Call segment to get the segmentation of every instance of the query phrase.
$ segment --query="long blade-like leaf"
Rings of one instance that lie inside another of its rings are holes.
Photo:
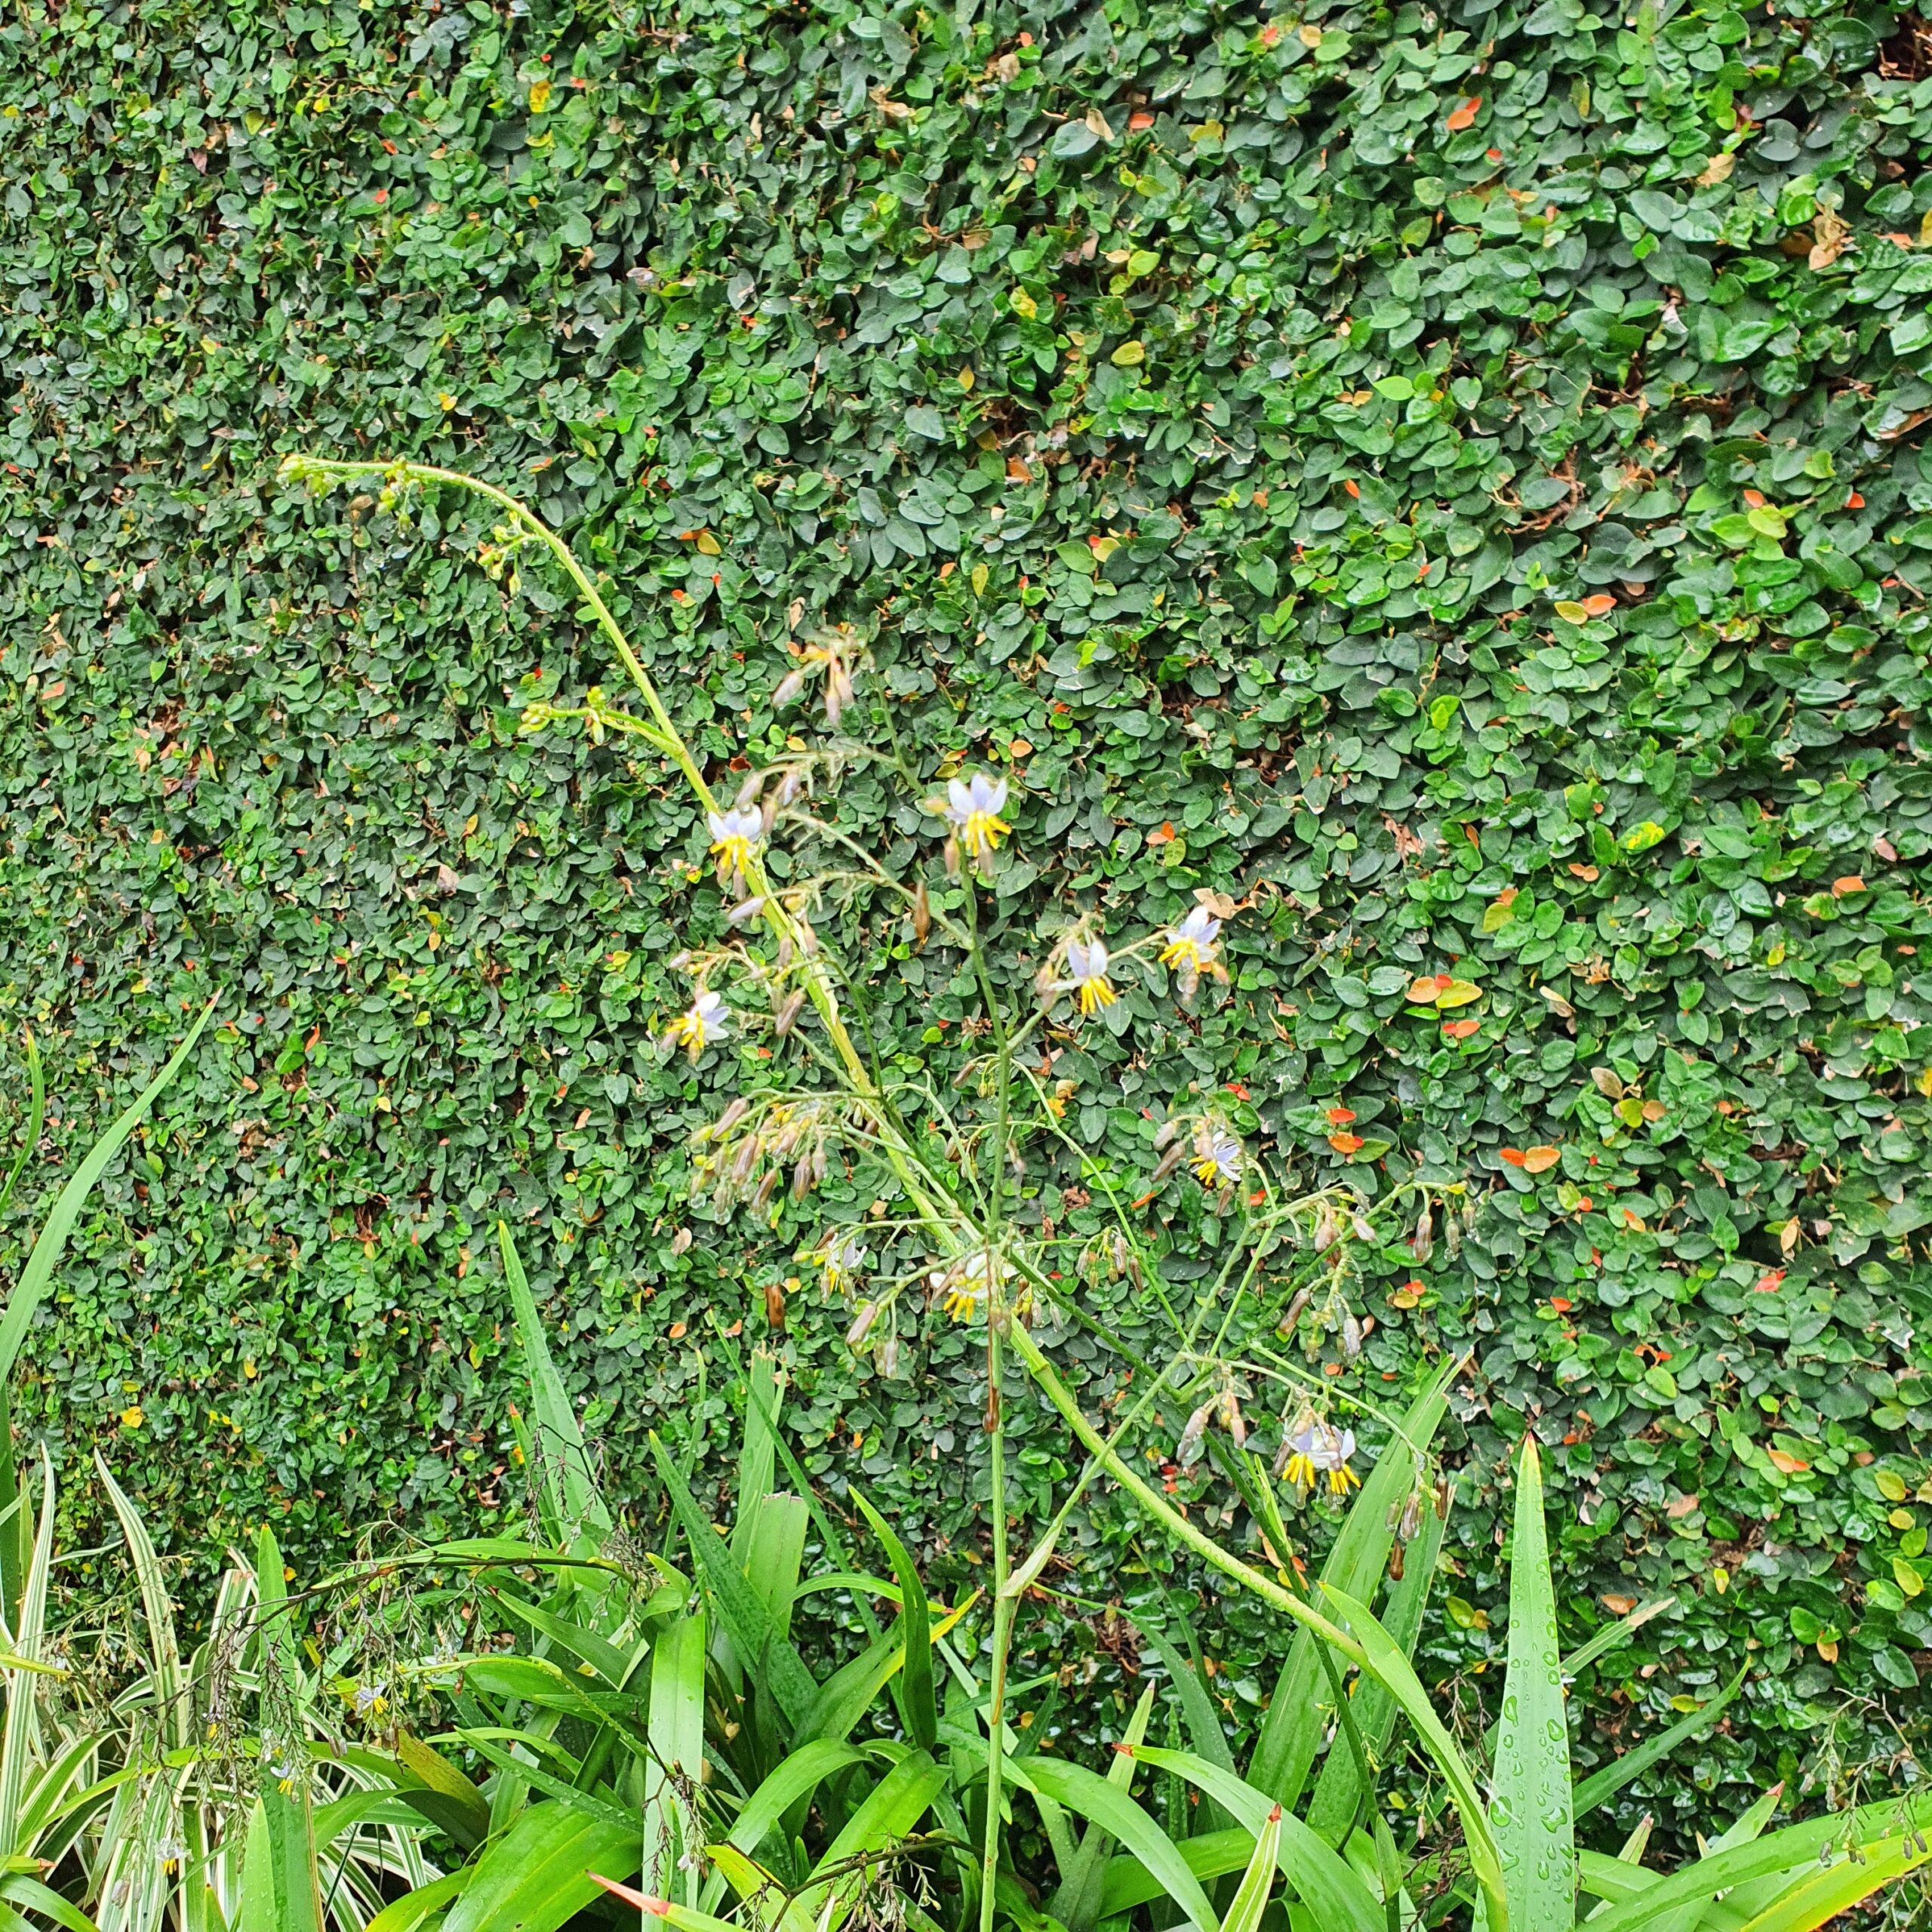
[[[86,1198],[112,1160],[182,1066],[215,1010],[218,994],[211,998],[165,1066],[88,1152],[55,1201],[0,1321],[0,1383],[9,1382],[35,1312],[46,1291]]]
[[[506,1222],[498,1222],[499,1244],[532,1395],[540,1484],[558,1519],[561,1541],[584,1529],[605,1532],[611,1527],[611,1518],[596,1490],[581,1429],[547,1343],[540,1316]]]
[[[1071,1859],[1061,1866],[1062,1881],[1048,1903],[1050,1915],[1058,1917],[1070,1932],[1091,1932],[1097,1925],[1106,1863],[1112,1844],[1102,1826],[1090,1823]],[[1123,1740],[1106,1774],[1107,1782],[1130,1795],[1137,1764],[1133,1749],[1143,1741],[1152,1713],[1156,1687],[1149,1683],[1130,1718]],[[1043,1809],[1043,1817],[1051,1820],[1051,1814]]]
[[[902,1687],[906,1722],[914,1742],[928,1752],[935,1748],[937,1738],[937,1718],[933,1675],[928,1613],[924,1588],[907,1549],[875,1509],[854,1485],[849,1490],[888,1552],[900,1586],[905,1651]]]
[[[1932,1791],[1919,1791],[1846,1813],[1826,1814],[1705,1857],[1646,1889],[1641,1897],[1616,1903],[1591,1918],[1592,1932],[1654,1932],[1669,1924],[1685,1904],[1703,1903],[1754,1880],[1797,1871],[1832,1844],[1846,1844],[1857,1847],[1859,1857],[1872,1860],[1889,1857],[1914,1833],[1924,1834],[1932,1824]]]
[[[648,1438],[669,1497],[738,1657],[748,1670],[764,1670],[779,1708],[795,1726],[805,1719],[817,1697],[817,1687],[790,1640],[775,1629],[765,1603],[752,1587],[723,1538],[699,1509],[685,1482],[654,1432]]]
[[[1412,1657],[1431,1590],[1453,1495],[1453,1485],[1446,1484],[1440,1508],[1424,1507],[1416,1535],[1405,1550],[1402,1577],[1390,1594],[1383,1622],[1392,1638],[1406,1655]],[[1345,1844],[1361,1805],[1361,1780],[1353,1752],[1346,1748],[1329,1749],[1306,1814],[1306,1823],[1332,1845]],[[1387,1687],[1375,1678],[1364,1678],[1358,1682],[1352,1700],[1357,1725],[1373,1765],[1386,1757],[1396,1715],[1396,1703]]]
[[[1741,1667],[1724,1690],[1698,1709],[1576,1783],[1571,1797],[1573,1819],[1580,1820],[1681,1744],[1707,1729],[1740,1692],[1748,1669],[1748,1665]]]
[[[1519,1456],[1511,1561],[1507,1669],[1491,1778],[1491,1823],[1501,1857],[1512,1923],[1521,1931],[1565,1924],[1574,1918],[1576,1885],[1568,1735],[1545,1523],[1540,1457],[1534,1435],[1527,1435]]]
[[[1221,1921],[1220,1932],[1257,1932],[1269,1900],[1275,1877],[1283,1816],[1280,1805],[1274,1804],[1256,1841],[1253,1857]]]
[[[1457,1364],[1446,1363],[1419,1395],[1386,1444],[1349,1511],[1321,1572],[1322,1582],[1365,1602],[1371,1600],[1389,1559],[1395,1523],[1405,1500],[1421,1479],[1427,1448],[1446,1411],[1446,1391]],[[1248,1767],[1248,1781],[1280,1799],[1290,1812],[1297,1805],[1324,1730],[1325,1676],[1316,1647],[1321,1640],[1315,1632],[1302,1626],[1293,1640]]]
[[[1741,1932],[1813,1932],[1881,1889],[1926,1864],[1932,1854],[1900,1841],[1873,1857],[1844,1860],[1827,1869],[1806,1875],[1740,1929]]]
[[[761,1841],[798,1799],[808,1794],[828,1776],[864,1761],[863,1754],[849,1745],[820,1740],[803,1746],[789,1754],[764,1779],[743,1805],[728,1833],[728,1841],[748,1854],[755,1854]]]
[[[695,1612],[675,1620],[657,1639],[651,1654],[649,1715],[650,1755],[646,1762],[641,1869],[648,1888],[667,1896],[687,1894],[701,1838],[695,1796],[702,1780],[704,1749],[703,1688],[706,1635],[704,1617]]]
[[[315,1846],[306,1739],[300,1732],[300,1686],[293,1619],[278,1543],[266,1525],[260,1532],[257,1568],[264,1743],[260,1792],[275,1932],[321,1932],[322,1909]],[[252,1827],[248,1857],[256,1856]]]
[[[1383,1932],[1384,1915],[1364,1882],[1337,1853],[1300,1820],[1282,1815],[1276,1823],[1277,1863],[1284,1878],[1312,1909],[1324,1932]],[[1236,1775],[1198,1756],[1143,1746],[1133,1754],[1140,1760],[1183,1776],[1217,1801],[1249,1835],[1258,1837],[1280,1808],[1268,1795]]]
[[[638,1839],[634,1823],[623,1826],[595,1821],[558,1803],[539,1802],[525,1808],[503,1835],[488,1847],[444,1923],[444,1932],[552,1932],[599,1895],[592,1870],[629,1877],[636,1869]]]
[[[1042,1792],[1117,1840],[1138,1860],[1200,1932],[1218,1932],[1218,1915],[1176,1845],[1127,1792],[1084,1767],[1038,1753],[1008,1761],[1008,1775],[1031,1790]]]
[[[1326,1592],[1340,1611],[1355,1639],[1361,1644],[1370,1669],[1387,1686],[1450,1788],[1461,1820],[1472,1869],[1483,1889],[1488,1910],[1490,1932],[1505,1932],[1509,1920],[1498,1849],[1474,1774],[1460,1749],[1443,1724],[1404,1654],[1366,1607],[1341,1591],[1328,1587]],[[1540,1927],[1520,1927],[1517,1932],[1540,1932]]]
[[[3,1734],[0,1732],[0,1854],[10,1855],[22,1849],[17,1841],[28,1767],[39,1736],[39,1711],[37,1674],[17,1667],[4,1672],[6,1708]],[[55,1479],[52,1463],[42,1447],[42,1506],[25,1583],[14,1648],[23,1660],[36,1660],[44,1632],[51,1577],[56,1507]],[[24,1509],[29,1500],[23,1489],[20,1500]]]

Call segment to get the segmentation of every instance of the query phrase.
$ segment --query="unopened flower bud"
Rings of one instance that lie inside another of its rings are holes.
[[[913,897],[912,919],[915,942],[922,946],[929,934],[931,921],[931,910],[926,884],[922,878],[917,886]]]
[[[794,669],[783,678],[771,694],[771,703],[774,710],[783,709],[796,699],[802,688],[806,678],[804,671]]]
[[[894,1335],[888,1337],[875,1350],[874,1359],[878,1373],[887,1378],[896,1378],[899,1373],[902,1346],[898,1337]]]
[[[754,921],[764,911],[767,902],[762,895],[745,900],[731,908],[727,915],[727,924],[734,928],[741,928]]]
[[[1169,1146],[1153,1171],[1151,1183],[1158,1187],[1171,1176],[1182,1162],[1186,1151],[1184,1145],[1177,1143]]]
[[[862,1305],[847,1331],[845,1339],[848,1346],[855,1349],[861,1346],[874,1324],[880,1312],[880,1305],[876,1300],[869,1300]]]
[[[766,1171],[753,1197],[752,1204],[755,1209],[762,1209],[768,1204],[776,1188],[780,1177],[780,1170],[774,1166]]]
[[[1345,1314],[1341,1328],[1341,1339],[1344,1355],[1350,1361],[1359,1357],[1362,1350],[1364,1332],[1361,1324],[1353,1313]]]
[[[1410,1245],[1418,1262],[1426,1262],[1430,1258],[1433,1247],[1433,1219],[1431,1208],[1425,1202]]]
[[[801,989],[791,994],[783,1004],[774,1017],[774,1030],[776,1035],[782,1038],[788,1035],[795,1024],[804,1001],[805,994]]]

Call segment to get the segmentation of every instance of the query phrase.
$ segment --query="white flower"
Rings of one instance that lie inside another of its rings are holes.
[[[379,1682],[358,1686],[353,1693],[352,1704],[355,1715],[364,1718],[381,1714],[386,1708],[386,1686]]]
[[[1197,1177],[1206,1187],[1232,1185],[1240,1179],[1242,1170],[1242,1150],[1239,1141],[1223,1131],[1217,1130],[1198,1140],[1192,1167]]]
[[[1076,992],[1082,1017],[1090,1017],[1095,1011],[1113,1003],[1118,995],[1107,978],[1110,958],[1105,943],[1097,939],[1088,944],[1071,940],[1066,946],[1066,959],[1069,976],[1069,987]]]
[[[687,1048],[694,1061],[707,1043],[729,1036],[727,1011],[722,996],[713,990],[706,989],[699,992],[691,1007],[672,1023],[666,1037]]]
[[[1159,955],[1160,963],[1180,967],[1183,972],[1192,974],[1212,963],[1217,952],[1216,942],[1222,921],[1198,905],[1176,926],[1165,932],[1164,948]]]
[[[1011,1266],[983,1247],[961,1256],[944,1274],[934,1275],[934,1284],[947,1289],[944,1306],[948,1315],[955,1321],[971,1320],[978,1313],[980,1303],[990,1294],[995,1281],[1003,1281],[1014,1273]]]
[[[945,812],[968,854],[977,861],[986,861],[1002,836],[1011,832],[1011,826],[1000,817],[1008,802],[1008,787],[1005,780],[993,780],[980,773],[968,782],[956,778],[949,782]]]
[[[1327,1423],[1310,1419],[1290,1438],[1291,1453],[1284,1471],[1289,1480],[1300,1489],[1311,1488],[1318,1472],[1326,1473],[1331,1493],[1344,1496],[1351,1484],[1359,1486],[1359,1478],[1348,1465],[1356,1446],[1352,1430],[1338,1429]]]
[[[866,1258],[860,1238],[857,1234],[830,1238],[812,1257],[820,1268],[822,1285],[829,1294],[839,1292],[854,1280]]]
[[[761,815],[757,809],[748,808],[709,812],[707,817],[712,840],[709,850],[718,856],[721,873],[731,878],[742,878],[762,844],[764,827]]]

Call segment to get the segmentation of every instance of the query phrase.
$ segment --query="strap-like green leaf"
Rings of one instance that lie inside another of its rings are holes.
[[[749,1855],[755,1854],[761,1841],[795,1804],[832,1774],[864,1761],[863,1754],[848,1744],[820,1740],[812,1741],[792,1751],[764,1779],[742,1807],[728,1835],[728,1841]]]
[[[1666,1757],[1680,1745],[1706,1730],[1738,1694],[1749,1666],[1741,1666],[1723,1690],[1697,1710],[1575,1784],[1571,1798],[1573,1819],[1580,1820],[1604,1802],[1657,1762]]]
[[[611,1518],[596,1490],[580,1426],[549,1349],[541,1319],[506,1222],[499,1221],[497,1231],[505,1273],[531,1387],[536,1429],[535,1451],[540,1488],[554,1521],[545,1526],[559,1541],[580,1528],[601,1532],[610,1529]]]
[[[1251,1862],[1221,1921],[1220,1932],[1257,1932],[1273,1886],[1283,1820],[1281,1806],[1274,1804],[1257,1838]]]
[[[1453,1485],[1447,1485],[1441,1513],[1433,1506],[1424,1507],[1416,1536],[1405,1551],[1402,1577],[1390,1593],[1383,1623],[1404,1655],[1412,1657],[1432,1586],[1453,1493]],[[1361,1780],[1353,1752],[1344,1748],[1331,1748],[1326,1755],[1305,1822],[1331,1845],[1345,1843],[1361,1807]],[[1365,1676],[1358,1681],[1352,1700],[1357,1725],[1373,1764],[1386,1758],[1398,1710],[1392,1694],[1379,1680]]]
[[[505,1834],[487,1849],[445,1922],[444,1932],[552,1932],[599,1895],[592,1871],[628,1878],[636,1871],[638,1841],[634,1823],[621,1826],[592,1820],[558,1803],[534,1803],[521,1811]]]
[[[1351,1508],[1323,1567],[1322,1582],[1365,1602],[1371,1600],[1389,1559],[1395,1524],[1406,1498],[1422,1477],[1428,1446],[1446,1412],[1446,1389],[1457,1364],[1447,1361],[1424,1388],[1385,1446]],[[1303,1626],[1295,1634],[1248,1766],[1248,1781],[1280,1799],[1291,1813],[1297,1805],[1325,1727],[1326,1678],[1317,1650],[1318,1634]]]
[[[1567,1926],[1575,1918],[1576,1887],[1567,1724],[1546,1534],[1540,1457],[1534,1436],[1526,1435],[1519,1457],[1512,1549],[1506,1674],[1491,1774],[1491,1822],[1501,1857],[1512,1923],[1522,1932],[1533,1927]]]
[[[1932,1824],[1932,1791],[1921,1791],[1844,1813],[1825,1814],[1707,1856],[1645,1890],[1641,1897],[1611,1906],[1591,1919],[1592,1932],[1659,1932],[1685,1904],[1705,1902],[1755,1880],[1798,1871],[1830,1845],[1843,1842],[1859,1847],[1859,1856],[1871,1860],[1887,1857],[1913,1833],[1924,1834]]]
[[[1046,1794],[1119,1841],[1140,1862],[1200,1932],[1218,1932],[1219,1918],[1195,1875],[1171,1840],[1125,1792],[1084,1767],[1037,1753],[1008,1763],[1008,1774],[1018,1784]]]
[[[1472,1869],[1483,1890],[1489,1915],[1489,1932],[1506,1932],[1509,1921],[1498,1849],[1474,1774],[1462,1752],[1440,1720],[1406,1657],[1365,1606],[1341,1591],[1324,1586],[1362,1647],[1369,1669],[1387,1686],[1448,1785],[1461,1820]],[[1523,1927],[1518,1932],[1540,1932],[1540,1928]]]
[[[1312,1909],[1323,1932],[1383,1932],[1384,1918],[1380,1906],[1363,1880],[1330,1845],[1298,1819],[1284,1814],[1278,1822],[1276,1861],[1285,1881]],[[1133,1754],[1138,1760],[1182,1776],[1217,1800],[1251,1838],[1257,1838],[1278,1807],[1267,1795],[1232,1773],[1196,1755],[1143,1746]]]
[[[901,1688],[907,1729],[915,1743],[929,1751],[935,1747],[937,1737],[937,1718],[932,1666],[929,1619],[924,1590],[908,1550],[869,1501],[853,1485],[850,1491],[888,1552],[900,1586],[905,1656]]]
[[[686,1895],[692,1882],[691,1856],[702,1843],[694,1798],[703,1777],[704,1752],[703,1685],[707,1641],[706,1621],[700,1613],[675,1620],[657,1639],[652,1651],[648,1727],[650,1752],[645,1763],[641,1869],[647,1887],[664,1896]]]
[[[0,1319],[0,1383],[9,1382],[34,1314],[46,1291],[86,1198],[112,1158],[182,1066],[212,1015],[219,994],[211,998],[178,1048],[163,1069],[90,1150],[57,1198]]]
[[[817,1698],[817,1688],[791,1641],[774,1629],[764,1603],[751,1586],[723,1538],[698,1508],[684,1479],[654,1432],[648,1439],[669,1499],[737,1657],[748,1670],[762,1670],[780,1710],[794,1726],[802,1723]]]

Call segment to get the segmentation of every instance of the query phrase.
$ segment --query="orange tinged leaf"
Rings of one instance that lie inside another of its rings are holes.
[[[1863,509],[1865,506],[1865,500],[1860,493],[1854,491],[1848,494],[1844,506],[1847,510]]]
[[[1861,876],[1853,875],[1839,877],[1833,881],[1832,890],[1834,897],[1841,897],[1864,892],[1866,889]]]
[[[1558,1164],[1560,1158],[1560,1150],[1554,1146],[1542,1144],[1526,1149],[1521,1161],[1525,1171],[1533,1174],[1545,1172]]]
[[[1327,1110],[1326,1117],[1331,1126],[1341,1126],[1354,1121],[1358,1117],[1354,1111],[1344,1106],[1336,1106]]]
[[[1345,480],[1343,486],[1347,493],[1353,498],[1359,498],[1361,494],[1358,485],[1352,480]]]
[[[1582,600],[1584,610],[1594,617],[1605,614],[1616,608],[1617,601],[1614,595],[1606,593],[1597,593]]]
[[[1506,1146],[1499,1150],[1500,1159],[1515,1167],[1523,1168],[1527,1164],[1527,1157],[1524,1150]]]
[[[1782,1269],[1765,1270],[1754,1285],[1754,1291],[1762,1294],[1776,1293],[1785,1278],[1786,1271]]]
[[[1572,1310],[1574,1304],[1568,1298],[1559,1296],[1551,1297],[1550,1306],[1559,1313],[1566,1313]]]
[[[1810,1466],[1802,1460],[1778,1449],[1770,1448],[1766,1451],[1767,1457],[1774,1468],[1785,1474],[1794,1474],[1808,1471]]]
[[[1364,1144],[1361,1137],[1345,1132],[1338,1131],[1327,1137],[1330,1144],[1338,1152],[1345,1155],[1352,1155]]]
[[[1470,1038],[1480,1030],[1481,1023],[1475,1018],[1444,1022],[1441,1030],[1445,1036],[1453,1040],[1460,1041]]]
[[[1155,119],[1153,114],[1143,111],[1136,111],[1130,115],[1128,126],[1130,131],[1143,131],[1154,125]]]
[[[1743,500],[1749,507],[1762,507],[1767,500],[1761,493],[1754,489],[1746,488],[1742,493]]]
[[[1462,131],[1472,125],[1481,105],[1481,96],[1467,97],[1447,115],[1445,123],[1447,131],[1452,133]]]

